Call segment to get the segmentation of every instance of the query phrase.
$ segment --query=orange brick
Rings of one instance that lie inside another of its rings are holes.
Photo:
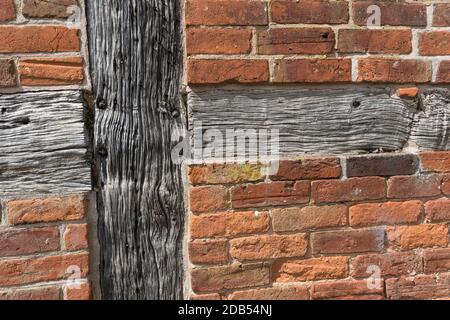
[[[76,284],[72,285],[66,287],[65,292],[65,300],[75,300],[79,301],[86,300],[91,300],[92,298],[92,292],[91,285],[88,281],[87,283]]]
[[[83,60],[81,57],[71,57],[67,58],[37,58],[20,60],[19,65],[19,72],[21,85],[26,86],[42,86],[46,85],[50,86],[57,85],[67,85],[82,84],[84,79]]]
[[[230,295],[229,300],[293,300],[308,300],[309,298],[308,288],[305,286],[291,286],[289,287],[281,287],[263,288],[243,291],[239,291],[235,292]]]
[[[271,9],[272,21],[276,23],[289,24],[344,24],[348,22],[349,16],[347,3],[342,1],[314,0],[304,0],[300,1],[284,0],[271,0]]]
[[[79,250],[88,248],[88,228],[87,224],[69,224],[66,228],[64,235],[64,241],[65,249],[71,251]]]
[[[418,176],[401,176],[393,177],[388,180],[388,191],[387,193],[389,198],[409,198],[426,197],[437,196],[441,194],[440,187],[441,177],[437,175],[422,175]]]
[[[425,32],[420,35],[419,44],[419,51],[420,55],[426,56],[430,56],[449,55],[450,53],[450,32],[440,31],[435,31],[431,32]]]
[[[264,60],[252,60],[248,59],[232,60],[214,60],[188,59],[187,64],[188,82],[191,84],[204,84],[235,83],[263,83],[269,81],[269,70],[268,61]]]
[[[352,201],[373,200],[380,199],[385,197],[385,179],[380,177],[364,177],[362,178],[352,178],[345,180],[332,180],[314,181],[312,184],[312,197],[315,203],[341,202]]]
[[[20,301],[27,300],[61,300],[61,289],[57,287],[47,287],[43,288],[38,288],[18,290],[12,290],[0,292],[0,300],[22,300]]]
[[[88,253],[78,253],[76,254],[68,254],[60,256],[51,256],[35,258],[8,260],[0,261],[0,286],[10,286],[26,284],[37,282],[56,281],[70,278],[74,276],[75,267],[79,268],[79,276],[84,277],[88,274]]]
[[[352,253],[375,252],[381,252],[384,248],[384,242],[385,234],[384,229],[378,229],[350,230],[345,230],[313,233],[311,237],[312,248],[313,254],[333,254]]]
[[[208,186],[204,187],[197,187],[191,188],[189,192],[190,198],[190,209],[194,212],[213,212],[227,209],[229,207],[228,200],[228,192],[227,188],[220,186]]]
[[[259,0],[235,0],[231,1],[227,0],[186,0],[186,25],[265,25],[268,23],[266,3]]]
[[[446,60],[447,61],[441,61],[438,68],[436,80],[437,83],[450,83],[450,61]]]
[[[382,30],[360,29],[343,29],[339,31],[338,46],[339,52],[346,53],[380,53],[403,54],[407,54],[411,52],[412,48],[412,33],[410,29],[400,30]]]
[[[406,88],[401,88],[397,89],[397,95],[402,98],[415,98],[418,96],[419,92],[419,88],[415,87],[404,87]]]
[[[346,225],[347,221],[346,216],[347,210],[345,206],[338,205],[334,206],[310,206],[302,208],[290,208],[276,209],[272,210],[273,227],[274,231],[279,232],[298,231],[327,228],[328,227],[336,227]]]
[[[275,60],[274,65],[274,77],[273,82],[278,83],[312,83],[335,82],[351,82],[351,59],[334,59],[330,58],[328,59],[287,59]]]
[[[377,300],[382,299],[383,291],[383,284],[382,282],[380,288],[372,287],[369,288],[366,280],[341,280],[339,281],[333,281],[318,283],[314,283],[311,291],[313,299],[341,299],[350,300],[354,299],[369,300]]]
[[[378,267],[381,273],[380,276],[393,276],[408,275],[422,272],[420,259],[417,260],[413,252],[391,252],[393,253],[379,254],[371,254],[358,256],[352,259],[351,268],[351,275],[355,278],[368,278],[374,275],[373,270],[369,267],[374,266]]]
[[[444,198],[443,198],[435,200],[429,201],[425,204],[425,212],[428,219],[433,222],[450,220],[450,199]]]
[[[360,59],[358,63],[359,72],[358,81],[363,82],[388,83],[423,83],[431,81],[431,65],[429,62],[420,60],[406,59],[401,60],[397,59],[367,58],[363,59]]]
[[[41,227],[43,228],[9,229],[0,231],[0,257],[25,255],[30,254],[60,250],[60,239],[58,227]]]
[[[257,50],[258,54],[263,54],[267,55],[276,54],[326,54],[332,52],[334,48],[335,39],[333,30],[330,28],[277,28],[257,32]]]
[[[270,282],[270,271],[269,266],[263,263],[256,263],[252,264],[235,264],[228,266],[224,266],[201,269],[194,269],[191,274],[192,288],[195,292],[216,292],[222,290],[226,290],[244,288],[268,285]]]
[[[16,13],[13,0],[0,0],[0,9],[1,7],[0,14],[0,22],[10,21],[16,19]]]
[[[386,225],[391,225],[407,223],[414,223],[419,221],[422,209],[422,205],[421,201],[411,200],[412,201],[398,202],[375,203],[361,204],[350,207],[349,211],[350,217],[350,225],[355,227],[388,224]]]
[[[424,152],[420,154],[421,163],[424,171],[441,172],[450,172],[450,152],[446,151],[435,151],[433,152]]]
[[[78,35],[78,30],[59,26],[0,26],[0,39],[3,39],[0,43],[0,53],[21,53],[44,52],[76,52],[80,51],[80,41]]]
[[[191,300],[198,301],[215,300],[222,300],[222,297],[218,294],[213,293],[211,294],[205,294],[195,295],[195,294],[191,296]]]
[[[230,241],[231,248],[230,253],[232,257],[240,261],[270,259],[292,257],[301,257],[306,254],[308,247],[308,241],[305,234],[298,234],[294,235],[277,235],[257,236],[235,239]]]
[[[279,282],[297,282],[312,281],[330,279],[336,279],[348,277],[348,263],[349,259],[346,257],[321,257],[319,258],[313,258],[304,260],[284,261],[275,262],[273,267],[274,281]]]
[[[438,246],[439,247],[444,247],[448,245],[448,226],[441,224],[422,224],[424,225],[389,227],[387,230],[388,241],[391,248],[406,250],[417,248]]]
[[[251,208],[284,205],[307,203],[309,200],[309,181],[299,181],[297,182],[277,182],[253,184],[249,184],[233,187],[231,191],[232,204],[233,208]]]
[[[189,254],[190,262],[196,264],[225,264],[229,260],[228,249],[228,242],[225,240],[195,240],[189,243]]]
[[[434,275],[418,275],[414,277],[407,277],[395,278],[386,280],[386,293],[388,298],[397,300],[414,299],[428,299],[446,297],[450,295],[450,274],[442,274],[438,276]]]
[[[72,195],[74,196],[52,197],[37,199],[25,199],[11,200],[6,202],[7,208],[7,214],[9,223],[14,224],[20,224],[46,222],[79,220],[85,217],[87,210],[87,203],[84,195]]]
[[[448,272],[450,269],[450,248],[445,248],[441,249],[430,249],[424,250],[423,254],[424,268],[424,272],[427,273]]]
[[[311,159],[295,160],[280,160],[278,172],[270,177],[271,180],[293,180],[316,179],[324,179],[339,178],[341,175],[341,171],[340,160],[337,158],[309,158]]]
[[[231,212],[229,213],[222,213],[197,216],[192,216],[190,223],[190,234],[192,238],[227,237],[250,234],[253,233],[260,233],[267,232],[269,229],[270,220],[268,212]]]
[[[433,26],[436,27],[450,27],[450,4],[446,3],[436,3],[434,5]]]
[[[251,43],[252,37],[252,29],[223,29],[217,28],[211,29],[191,28],[186,30],[186,49],[188,55],[199,54],[246,54],[250,53],[252,47]]]

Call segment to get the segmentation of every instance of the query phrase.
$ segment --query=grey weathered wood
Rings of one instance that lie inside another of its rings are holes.
[[[99,187],[98,198],[99,224],[99,238],[101,249],[101,267],[100,274],[103,299],[182,299],[182,245],[184,218],[183,191],[180,165],[173,163],[170,157],[172,146],[171,135],[181,129],[179,89],[182,68],[181,13],[180,0],[97,0],[87,2],[89,43],[94,99],[96,109],[95,132],[96,158]]]
[[[12,196],[34,194],[85,192],[91,190],[91,166],[87,147],[88,143],[85,127],[84,118],[85,108],[81,91],[42,91],[40,92],[28,92],[12,94],[0,94],[0,196]]]
[[[289,155],[311,153],[346,153],[384,151],[398,151],[409,145],[415,145],[421,150],[445,150],[450,148],[449,138],[450,134],[450,103],[449,92],[445,90],[424,92],[416,101],[404,100],[390,95],[389,89],[369,88],[303,89],[272,89],[266,90],[249,89],[245,90],[195,90],[190,93],[188,102],[191,115],[190,128],[201,125],[203,131],[210,129],[219,129],[225,138],[227,129],[278,129],[280,133],[280,155]]]

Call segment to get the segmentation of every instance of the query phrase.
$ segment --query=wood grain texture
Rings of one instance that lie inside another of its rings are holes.
[[[171,161],[170,154],[174,144],[170,137],[181,129],[179,89],[182,67],[181,14],[180,1],[172,0],[97,0],[87,2],[88,29],[94,100],[96,108],[95,131],[96,160],[99,185],[98,200],[99,222],[99,238],[101,250],[101,286],[103,299],[181,299],[183,290],[182,251],[184,211],[181,167]]]
[[[296,154],[323,154],[362,153],[380,151],[401,151],[410,141],[422,150],[443,150],[449,148],[449,131],[450,105],[447,91],[423,93],[419,101],[409,101],[391,96],[389,89],[369,88],[301,89],[278,89],[265,90],[254,89],[238,90],[220,90],[192,91],[189,96],[188,103],[191,115],[190,127],[201,124],[202,130],[217,129],[225,136],[226,130],[251,129],[279,130],[281,156],[292,156]]]
[[[39,92],[28,92],[12,94],[0,94],[0,196],[14,196],[30,194],[69,193],[85,192],[91,190],[91,171],[90,156],[87,148],[88,142],[86,134],[84,119],[85,108],[81,91],[43,91]]]

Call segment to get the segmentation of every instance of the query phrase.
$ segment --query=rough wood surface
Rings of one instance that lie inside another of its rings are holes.
[[[190,129],[201,124],[203,133],[208,129],[218,129],[225,135],[227,129],[278,129],[280,137],[280,151],[282,155],[290,155],[310,153],[346,153],[402,150],[409,141],[416,143],[420,149],[445,149],[448,143],[448,121],[450,110],[448,99],[440,93],[431,94],[427,93],[422,96],[422,103],[403,100],[390,95],[390,91],[386,89],[370,88],[337,88],[335,89],[281,89],[259,90],[255,89],[239,90],[218,90],[194,91],[190,93],[188,101],[191,116]]]
[[[42,92],[7,94],[0,94],[0,196],[16,196],[29,194],[66,193],[84,192],[91,190],[91,166],[87,149],[87,140],[84,121],[84,114],[85,110],[81,91],[70,91]]]
[[[181,167],[171,161],[171,135],[181,129],[179,90],[182,66],[181,17],[181,1],[171,0],[97,0],[87,2],[90,57],[92,70],[94,101],[96,106],[95,139],[97,171],[99,183],[98,203],[99,219],[99,238],[101,250],[101,287],[103,299],[182,299],[182,246],[184,214]]]

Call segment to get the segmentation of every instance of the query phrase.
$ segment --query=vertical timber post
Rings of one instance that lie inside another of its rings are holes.
[[[96,171],[98,182],[98,199],[100,256],[100,279],[103,299],[181,299],[183,290],[182,247],[184,212],[181,165],[171,162],[172,136],[182,129],[179,91],[182,69],[182,47],[181,0],[88,0],[87,7],[90,60],[94,103],[96,108],[95,127]]]

